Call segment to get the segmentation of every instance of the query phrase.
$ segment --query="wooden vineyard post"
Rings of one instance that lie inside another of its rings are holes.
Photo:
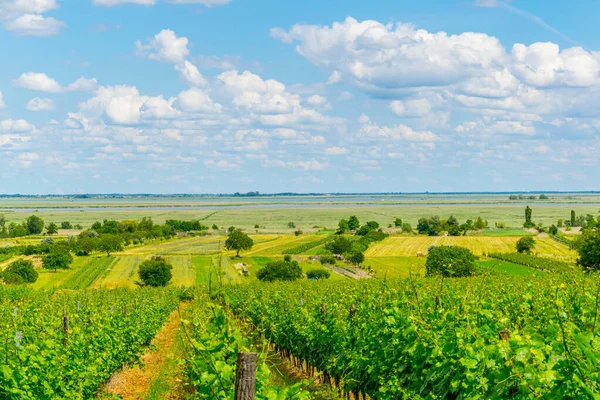
[[[67,345],[68,341],[69,329],[69,318],[66,311],[66,307],[65,306],[63,317],[63,328],[64,336],[63,345]]]
[[[256,373],[257,353],[239,352],[237,360],[235,388],[235,400],[254,400],[255,396]]]

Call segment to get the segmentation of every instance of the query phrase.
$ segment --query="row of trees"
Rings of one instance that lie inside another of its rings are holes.
[[[78,224],[73,225],[68,221],[64,221],[59,224],[52,222],[46,225],[43,219],[34,215],[30,216],[23,222],[19,224],[12,222],[8,223],[4,215],[0,215],[0,237],[20,237],[30,235],[39,235],[44,233],[44,227],[46,230],[45,234],[52,235],[58,233],[58,229],[82,229],[83,227]]]
[[[479,217],[474,221],[470,219],[461,224],[452,214],[448,219],[442,219],[438,216],[434,216],[432,217],[419,219],[417,226],[417,230],[419,234],[425,234],[429,236],[438,236],[445,232],[446,232],[451,236],[456,236],[465,235],[469,231],[486,229],[488,226],[488,222]]]

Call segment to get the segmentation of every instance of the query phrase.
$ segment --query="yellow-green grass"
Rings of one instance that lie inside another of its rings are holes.
[[[192,257],[188,255],[184,256],[178,256],[170,256],[166,257],[167,262],[168,262],[173,266],[172,273],[173,276],[171,281],[171,285],[178,286],[193,286],[196,282],[196,271],[194,266],[192,263]]]
[[[107,268],[105,272],[91,287],[105,287],[109,288],[120,287],[136,287],[135,282],[139,280],[137,275],[138,265],[146,258],[142,256],[131,255],[129,256],[118,256],[112,264]]]
[[[195,270],[196,280],[196,284],[199,285],[208,284],[211,279],[211,274],[213,282],[216,277],[216,270],[213,264],[213,257],[209,256],[192,256],[191,260],[193,267]]]
[[[74,276],[79,273],[81,269],[85,268],[90,261],[90,257],[79,257],[75,256],[73,262],[67,270],[58,270],[55,272],[52,270],[47,270],[39,266],[35,269],[38,271],[38,280],[32,284],[32,287],[39,289],[60,288]]]
[[[507,274],[524,276],[531,275],[542,274],[543,272],[523,266],[515,264],[500,260],[488,259],[487,258],[479,261],[476,263],[482,272],[488,270],[505,273]]]
[[[520,237],[503,237],[471,236],[448,237],[440,236],[436,237],[422,236],[417,236],[405,237],[395,236],[386,238],[384,241],[372,245],[364,254],[368,257],[415,256],[420,252],[426,256],[429,246],[448,246],[452,245],[456,246],[465,247],[471,250],[474,254],[479,255],[495,252],[514,252],[516,248],[516,243]],[[564,258],[572,258],[576,257],[576,253],[568,247],[549,238],[536,238],[535,253],[541,256]]]
[[[61,288],[74,290],[81,289],[85,289],[94,283],[114,261],[114,257],[98,256],[89,256],[87,257],[80,257],[82,264],[74,274],[70,278],[65,280],[61,286]]]
[[[422,257],[394,256],[388,256],[386,257],[367,257],[364,263],[363,263],[365,267],[369,267],[375,272],[374,277],[378,279],[391,278],[403,278],[408,277],[411,273],[415,275],[418,274],[425,276],[425,265],[426,259]]]
[[[324,237],[320,235],[302,235],[298,236],[292,235],[282,235],[273,240],[265,241],[256,243],[250,251],[244,252],[241,254],[245,256],[264,255],[270,256],[275,255],[281,255],[285,251],[307,243],[322,239]]]

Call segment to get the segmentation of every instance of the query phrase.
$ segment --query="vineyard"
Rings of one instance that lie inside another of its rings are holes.
[[[23,288],[7,289],[0,287],[0,330],[2,334],[2,345],[0,349],[0,398],[7,399],[78,398],[92,398],[102,384],[125,363],[135,361],[179,302],[181,291],[174,289],[155,289],[133,290],[124,289],[66,292],[35,291]]]
[[[576,269],[575,265],[561,261],[552,259],[544,258],[522,253],[489,253],[489,257],[509,262],[542,271],[563,272],[571,272]]]

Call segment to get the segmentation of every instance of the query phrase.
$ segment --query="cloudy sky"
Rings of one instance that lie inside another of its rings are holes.
[[[272,0],[0,0],[0,151],[2,163],[0,193],[158,193],[279,192],[599,190],[600,175],[600,59],[597,16],[600,12],[599,2],[468,0],[329,0],[278,1]]]

